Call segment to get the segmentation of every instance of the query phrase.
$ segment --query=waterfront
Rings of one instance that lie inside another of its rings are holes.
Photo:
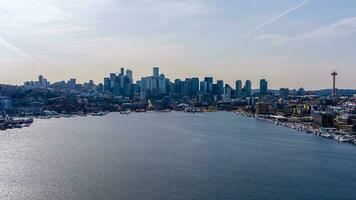
[[[293,130],[265,122],[239,116],[231,112],[222,112],[191,114],[180,112],[158,113],[149,112],[124,115],[113,113],[100,117],[89,116],[84,117],[37,120],[30,127],[23,129],[14,129],[0,132],[0,199],[263,199],[354,199],[353,190],[356,186],[356,159],[356,149],[351,144],[339,144],[330,140],[311,135],[299,134]]]

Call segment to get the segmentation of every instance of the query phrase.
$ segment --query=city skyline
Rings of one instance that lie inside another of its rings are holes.
[[[258,0],[228,2],[223,5],[213,1],[112,1],[102,2],[94,0],[80,1],[67,1],[47,0],[19,2],[4,0],[1,7],[5,12],[0,13],[0,84],[21,84],[25,80],[29,80],[41,73],[53,81],[66,80],[75,76],[80,83],[91,79],[97,82],[102,82],[102,77],[111,72],[119,70],[120,66],[124,66],[134,71],[134,80],[151,73],[151,66],[158,66],[172,79],[195,76],[200,77],[212,76],[233,85],[236,79],[251,80],[253,88],[257,88],[260,79],[274,80],[269,83],[271,88],[287,87],[291,88],[322,89],[331,87],[330,74],[333,70],[338,72],[337,88],[346,88],[355,89],[356,82],[354,78],[356,58],[353,56],[356,30],[356,2],[348,0],[329,2],[318,0],[309,0],[265,1],[262,8]]]
[[[34,77],[27,80],[22,80],[22,82],[17,84],[1,83],[0,84],[9,85],[22,85],[27,82],[35,81],[40,82],[39,79],[46,77],[45,80],[49,83],[54,83],[58,82],[75,80],[77,84],[82,84],[92,82],[95,84],[105,84],[105,76],[113,74],[118,75],[122,74],[129,73],[130,78],[132,79],[132,83],[134,83],[141,80],[142,78],[150,76],[155,77],[159,72],[158,76],[162,74],[166,77],[173,83],[178,79],[180,80],[196,78],[199,80],[203,80],[208,77],[214,78],[214,81],[224,81],[224,84],[229,84],[233,89],[237,88],[237,81],[243,81],[245,84],[245,81],[250,81],[251,89],[256,90],[260,90],[262,82],[268,82],[268,90],[278,90],[282,88],[290,88],[285,86],[270,87],[271,83],[270,83],[268,78],[262,77],[256,80],[252,80],[247,78],[239,78],[233,81],[234,82],[229,82],[223,79],[220,79],[210,75],[206,76],[197,76],[179,77],[173,78],[169,76],[166,76],[166,73],[159,73],[160,71],[161,70],[159,66],[153,66],[151,69],[151,74],[146,74],[141,76],[137,75],[131,68],[124,67],[120,67],[119,70],[113,72],[109,72],[101,78],[101,80],[96,81],[92,79],[85,80],[81,80],[80,78],[72,76],[68,78],[55,80],[50,79],[46,75],[42,73]],[[329,87],[323,88],[315,88],[313,89],[307,88],[302,85],[296,87],[292,87],[289,89],[297,89],[301,88],[312,91],[314,90],[329,89],[333,89],[334,85],[337,89],[355,89],[353,88],[338,88],[337,84],[339,80],[334,79],[331,83],[329,76],[329,83],[330,81]],[[264,90],[265,91],[261,93],[265,93],[268,91]],[[125,69],[127,71],[121,71]],[[332,73],[336,73],[334,70]],[[330,84],[333,84],[331,88]]]

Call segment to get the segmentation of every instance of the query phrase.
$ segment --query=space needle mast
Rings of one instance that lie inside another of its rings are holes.
[[[338,75],[335,71],[331,73],[331,74],[333,78],[333,82],[332,95],[334,98],[336,95],[336,76]]]

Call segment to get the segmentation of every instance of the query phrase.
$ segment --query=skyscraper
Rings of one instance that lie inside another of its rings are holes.
[[[206,91],[204,92],[208,93],[212,93],[213,85],[213,77],[205,77],[204,80],[206,83]]]
[[[227,83],[224,88],[223,86],[223,99],[226,100],[230,100],[231,98],[231,93],[232,89],[231,88]]]
[[[190,78],[186,78],[184,82],[183,93],[184,96],[191,96],[192,94],[192,79]]]
[[[245,83],[245,87],[244,88],[245,92],[245,96],[248,97],[250,97],[252,94],[252,85],[250,80],[246,80]]]
[[[195,77],[193,77],[192,79],[191,88],[192,86],[191,92],[192,90],[192,95],[195,96],[196,96],[199,90],[199,78]]]
[[[224,81],[222,80],[217,80],[217,89],[216,94],[218,97],[218,99],[220,99],[224,93]]]
[[[133,74],[132,70],[127,69],[126,71],[126,75],[129,79],[132,85],[133,81]]]
[[[176,79],[174,82],[174,93],[177,95],[182,95],[182,85],[183,83],[181,79]]]
[[[268,83],[265,79],[261,79],[260,82],[260,95],[263,96],[267,95],[268,93]]]
[[[153,67],[153,77],[158,78],[159,74],[159,67]]]
[[[44,86],[43,79],[43,75],[39,75],[38,79],[38,83],[40,87],[43,87]]]
[[[104,78],[104,85],[103,88],[104,86],[103,90],[106,92],[109,92],[111,87],[110,79],[108,78]]]
[[[241,97],[242,95],[242,81],[241,80],[237,80],[235,84],[236,93],[236,97]]]
[[[159,77],[158,82],[158,86],[160,94],[165,94],[166,92],[166,79],[164,74],[161,74]]]

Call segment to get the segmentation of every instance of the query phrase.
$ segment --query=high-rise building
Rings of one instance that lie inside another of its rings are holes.
[[[131,81],[133,81],[127,76],[125,76],[124,79],[124,84],[122,88],[123,88],[122,95],[125,97],[131,97],[131,91],[132,85]]]
[[[76,80],[77,79],[73,78],[69,80],[68,83],[70,89],[75,89],[76,85]]]
[[[227,83],[224,88],[223,86],[223,99],[226,100],[230,100],[231,98],[232,89],[231,88]]]
[[[183,92],[183,96],[191,96],[192,94],[192,79],[190,78],[186,78],[184,82]]]
[[[131,80],[133,78],[133,74],[132,70],[127,69],[126,72],[126,76],[130,78]]]
[[[265,79],[261,79],[260,82],[260,95],[261,95],[263,96],[268,94],[268,83]]]
[[[213,77],[205,77],[204,80],[206,83],[206,87],[204,92],[207,93],[212,93],[213,87]]]
[[[131,84],[133,83],[133,74],[132,70],[127,69],[126,71],[126,75],[129,79]]]
[[[164,74],[161,74],[159,77],[158,82],[158,86],[160,94],[166,94],[166,79]]]
[[[241,97],[242,95],[242,81],[241,80],[237,80],[235,84],[236,96],[237,97]]]
[[[116,78],[117,77],[115,73],[110,73],[110,78],[109,76],[110,82],[110,90],[113,91],[114,86]]]
[[[39,75],[38,80],[39,86],[42,87],[44,86],[43,80],[43,78],[44,80],[43,75]]]
[[[159,74],[159,67],[153,67],[153,77],[158,78]]]
[[[205,83],[207,82],[203,81],[200,81],[200,87],[199,91],[202,93],[205,93]]]
[[[104,85],[103,88],[104,86],[103,90],[106,92],[109,92],[111,88],[110,78],[104,78]]]
[[[197,77],[193,77],[192,80],[191,87],[191,91],[193,96],[196,96],[199,90],[199,78]]]
[[[182,87],[183,83],[181,79],[176,79],[174,82],[174,88],[173,90],[176,95],[182,95]]]
[[[222,80],[217,80],[217,83],[216,94],[218,97],[218,99],[220,99],[224,93],[224,81]]]
[[[252,94],[252,85],[250,80],[247,80],[246,79],[244,88],[245,94],[246,97],[250,97]]]
[[[88,85],[89,89],[92,90],[94,89],[94,81],[93,80],[89,80]]]
[[[119,76],[116,76],[114,82],[112,89],[113,94],[116,96],[120,96],[122,95],[121,92],[121,84]]]

